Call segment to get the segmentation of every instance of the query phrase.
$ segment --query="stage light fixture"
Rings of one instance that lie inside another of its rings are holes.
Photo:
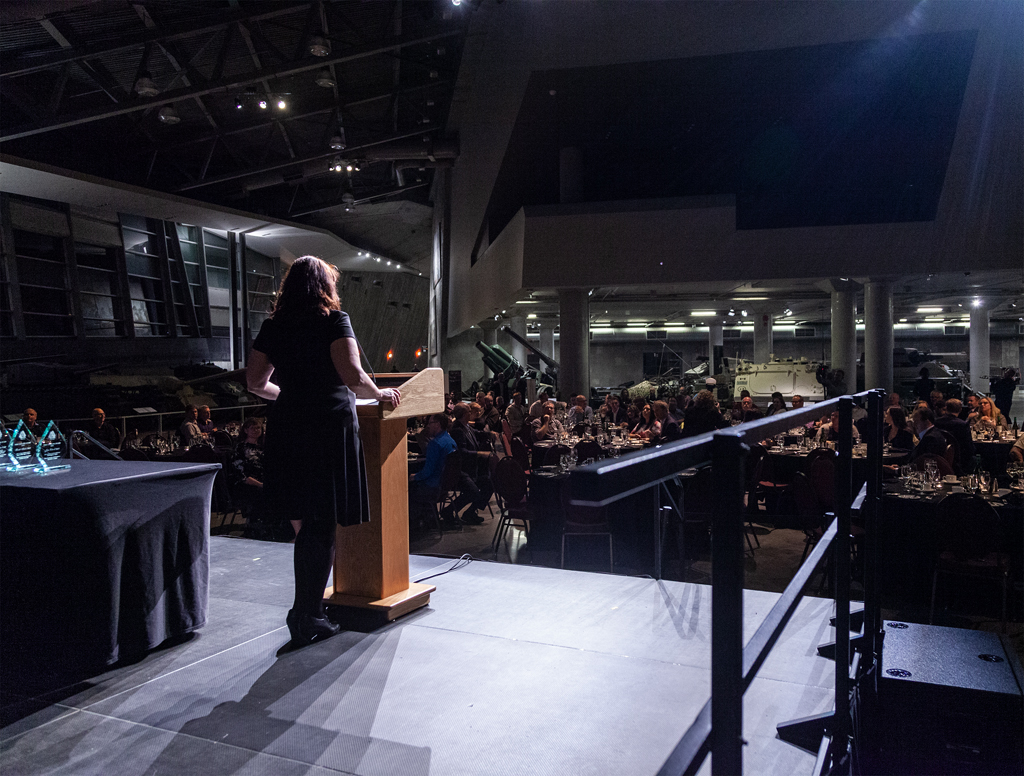
[[[163,123],[169,125],[173,125],[180,122],[180,117],[172,106],[168,105],[160,109],[158,113],[158,119]]]
[[[981,307],[983,301],[979,298],[975,298],[972,303],[972,306],[975,308]]]
[[[236,98],[236,109],[238,110],[242,110],[244,106],[242,101],[240,98]]]
[[[321,37],[315,36],[310,38],[308,51],[314,56],[321,57],[328,57],[331,51],[329,42]]]
[[[267,101],[264,99],[260,99],[258,102],[258,107],[263,110],[267,109],[268,105]]]
[[[286,101],[283,99],[279,99],[277,102],[277,108],[283,110],[287,107]]]
[[[315,80],[316,85],[325,88],[331,88],[336,86],[336,81],[331,74],[330,70],[325,68],[317,73]]]
[[[158,95],[160,91],[153,81],[149,72],[143,70],[135,84],[134,89],[135,93],[141,97],[154,97]]]
[[[342,150],[345,148],[345,144],[343,140],[340,135],[334,135],[330,140],[329,145],[332,150]]]

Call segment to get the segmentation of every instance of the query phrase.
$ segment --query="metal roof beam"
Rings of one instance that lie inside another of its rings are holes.
[[[217,31],[228,27],[241,21],[269,19],[299,13],[308,10],[310,4],[302,4],[286,8],[260,13],[233,12],[225,14],[221,21],[196,27],[177,26],[156,30],[133,36],[121,36],[120,42],[102,46],[91,46],[87,43],[72,47],[65,52],[42,56],[27,54],[15,58],[13,64],[0,70],[0,79],[37,72],[82,59],[96,57],[141,47],[147,43],[187,38]]]
[[[229,78],[195,87],[167,91],[153,98],[140,99],[109,108],[96,109],[70,117],[12,131],[2,136],[0,140],[13,140],[117,116],[141,111],[179,101],[216,93],[229,92],[260,82],[320,69],[330,65],[369,57],[397,50],[405,47],[461,35],[461,30],[451,29],[427,35],[411,36],[381,44],[373,44],[354,47],[344,53],[324,58],[308,58],[299,63],[287,63],[275,68],[266,69],[250,74],[243,78]]]

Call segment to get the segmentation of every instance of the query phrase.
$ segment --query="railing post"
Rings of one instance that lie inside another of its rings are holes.
[[[881,666],[881,596],[879,576],[880,522],[879,518],[882,486],[884,391],[875,390],[868,397],[868,416],[867,495],[862,512],[865,520],[864,557],[864,585],[865,593],[864,628],[868,649],[866,665]]]
[[[832,731],[833,745],[844,751],[847,738],[850,691],[850,610],[850,541],[852,485],[853,423],[852,419],[853,399],[847,396],[840,399],[839,407],[838,454],[835,471],[835,497],[837,528],[834,552],[835,563],[834,596],[836,609],[835,712]]]
[[[712,443],[712,479],[716,497],[713,509],[712,556],[712,678],[711,715],[713,731],[711,773],[715,776],[723,776],[742,773],[743,621],[743,532],[744,460],[749,448],[734,435],[727,432],[714,435]]]

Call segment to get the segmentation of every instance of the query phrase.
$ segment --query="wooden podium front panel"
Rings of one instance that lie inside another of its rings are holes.
[[[409,589],[408,478],[408,467],[405,419],[385,420],[369,417],[360,417],[360,432],[367,474],[371,521],[358,526],[338,527],[336,556],[334,565],[335,593],[382,599]]]

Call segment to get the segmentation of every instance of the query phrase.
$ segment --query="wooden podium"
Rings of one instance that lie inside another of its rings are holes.
[[[357,526],[337,527],[336,550],[332,586],[325,591],[325,604],[358,610],[382,622],[390,621],[427,604],[435,586],[409,582],[409,550],[407,418],[444,412],[444,377],[441,368],[429,368],[417,373],[378,375],[377,384],[382,387],[397,387],[401,393],[401,403],[396,409],[385,403],[359,405],[357,409],[369,490],[370,521]]]

